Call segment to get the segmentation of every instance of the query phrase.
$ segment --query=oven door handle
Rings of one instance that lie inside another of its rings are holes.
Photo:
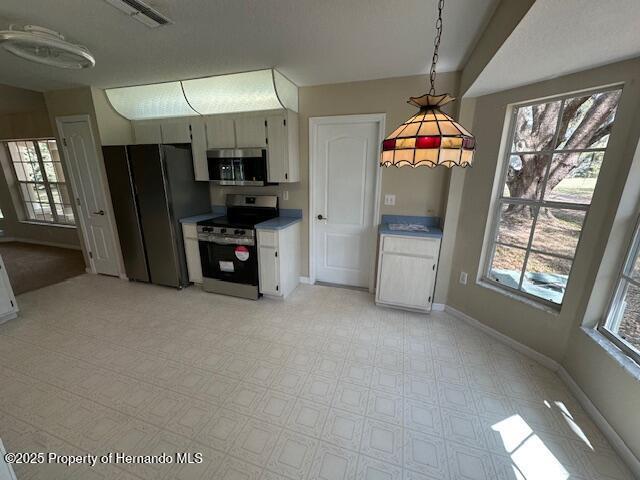
[[[201,242],[213,243],[214,245],[225,246],[233,245],[254,246],[256,241],[252,239],[241,242],[238,242],[232,239],[218,239],[220,238],[212,239],[207,236],[199,236],[198,239]]]

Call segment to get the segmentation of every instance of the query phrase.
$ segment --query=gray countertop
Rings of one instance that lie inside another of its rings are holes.
[[[302,217],[280,216],[260,223],[255,226],[256,229],[276,230],[280,230],[289,227],[289,226],[302,221]]]
[[[437,217],[419,216],[391,215],[383,215],[378,230],[379,234],[384,235],[441,238],[442,236],[442,231],[439,226],[441,220]],[[418,225],[422,226],[427,230],[406,230],[397,228],[398,225]]]
[[[196,224],[197,222],[206,220],[214,218],[221,215],[220,214],[210,213],[209,213],[208,214],[204,214],[183,218],[178,221],[183,224]]]
[[[280,216],[274,218],[255,225],[256,229],[273,230],[280,230],[302,221],[302,210],[296,209],[280,209]],[[195,224],[200,221],[211,219],[225,214],[224,210],[221,210],[220,207],[216,207],[216,211],[204,214],[183,218],[178,221],[183,224]]]

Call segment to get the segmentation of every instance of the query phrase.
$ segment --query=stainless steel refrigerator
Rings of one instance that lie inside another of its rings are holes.
[[[208,182],[196,182],[194,176],[190,144],[151,145],[106,146],[102,148],[119,238],[128,279],[180,288],[189,284],[180,218],[211,212]]]

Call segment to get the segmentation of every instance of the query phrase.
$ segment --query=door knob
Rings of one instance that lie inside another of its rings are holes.
[[[104,210],[99,210],[101,211],[93,212],[92,212],[93,214],[98,215],[103,215],[105,214]]]
[[[320,215],[317,215],[317,219],[320,220],[327,220],[327,219],[325,216],[324,218],[322,214],[318,214]]]

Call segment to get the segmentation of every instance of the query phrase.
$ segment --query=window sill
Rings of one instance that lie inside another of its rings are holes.
[[[628,373],[637,381],[640,382],[640,365],[638,364],[621,350],[612,342],[609,339],[593,328],[582,326],[581,328],[582,332],[598,345],[611,357]]]
[[[553,307],[534,300],[507,289],[494,284],[482,278],[476,281],[476,284],[482,287],[495,292],[522,303],[555,316],[560,315],[560,305],[556,308]]]
[[[33,225],[51,227],[70,229],[74,229],[78,228],[74,225],[69,225],[53,223],[43,222],[31,221],[27,220],[19,221],[19,223]]]

